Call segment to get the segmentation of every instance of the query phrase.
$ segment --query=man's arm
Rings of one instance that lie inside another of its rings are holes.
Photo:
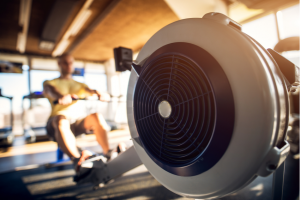
[[[110,96],[108,94],[104,93],[100,93],[99,91],[88,88],[90,87],[85,87],[86,92],[90,94],[91,95],[95,95],[97,96],[99,100],[104,101],[108,101],[110,100]]]
[[[96,95],[100,101],[101,96],[100,92],[99,92],[96,90],[90,89],[90,88],[86,86],[85,89],[86,92],[91,95]]]
[[[72,103],[72,96],[70,94],[64,95],[63,95],[53,86],[49,84],[45,84],[44,82],[43,87],[44,85],[43,94],[47,97],[51,97],[49,98],[58,100],[58,104],[63,105],[67,105]]]

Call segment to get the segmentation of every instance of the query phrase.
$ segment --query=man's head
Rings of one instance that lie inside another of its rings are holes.
[[[70,54],[66,53],[64,54],[63,54],[59,57],[58,61],[58,65],[60,69],[61,74],[63,75],[67,75],[72,74],[74,70],[73,65],[74,59]]]

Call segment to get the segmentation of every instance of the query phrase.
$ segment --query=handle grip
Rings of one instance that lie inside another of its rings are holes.
[[[83,98],[72,98],[73,101],[78,100],[87,100],[89,99]],[[58,104],[58,100],[56,100],[54,101],[53,102],[54,105]],[[107,101],[99,100],[99,101],[109,103],[114,101]],[[115,101],[121,103],[123,102],[127,102],[125,101]]]
[[[81,100],[86,100],[86,98],[72,98],[72,101]],[[53,102],[54,105],[58,104],[58,100],[56,100],[54,101]]]

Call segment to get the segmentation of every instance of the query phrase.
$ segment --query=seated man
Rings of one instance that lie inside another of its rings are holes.
[[[46,127],[48,135],[54,139],[65,154],[66,153],[74,162],[78,162],[77,170],[82,162],[83,161],[93,154],[86,150],[82,151],[81,156],[76,146],[75,136],[91,131],[95,134],[97,141],[102,147],[104,155],[109,158],[109,147],[107,134],[109,127],[101,114],[94,113],[82,118],[82,113],[76,109],[78,103],[71,98],[85,98],[86,96],[97,95],[100,101],[100,93],[95,90],[90,89],[87,85],[76,81],[72,79],[73,65],[74,58],[68,54],[64,54],[58,59],[58,64],[60,71],[60,77],[52,80],[48,80],[44,82],[44,94],[50,102],[52,111],[47,123]]]

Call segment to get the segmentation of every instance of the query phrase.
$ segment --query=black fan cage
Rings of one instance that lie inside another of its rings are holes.
[[[134,116],[138,133],[144,147],[154,158],[165,164],[176,166],[185,166],[197,160],[205,150],[208,145],[213,134],[215,123],[215,103],[212,88],[207,78],[199,66],[192,59],[180,54],[175,53],[161,55],[155,58],[145,66],[143,67],[136,85],[134,99]],[[172,108],[172,112],[168,118],[163,118],[158,111],[159,102],[168,101]]]

